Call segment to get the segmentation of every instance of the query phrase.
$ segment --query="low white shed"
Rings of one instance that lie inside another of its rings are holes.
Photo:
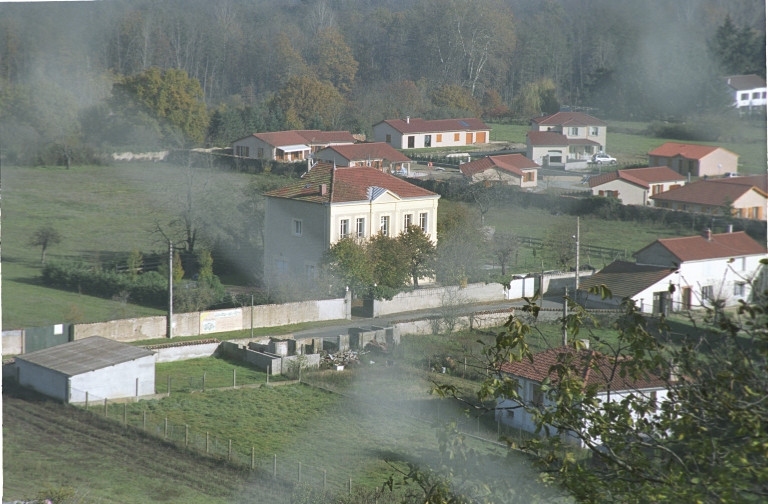
[[[115,399],[155,394],[155,356],[153,351],[96,336],[63,344],[16,357],[17,379],[21,385],[66,402],[77,403],[85,402],[87,391],[91,400]]]

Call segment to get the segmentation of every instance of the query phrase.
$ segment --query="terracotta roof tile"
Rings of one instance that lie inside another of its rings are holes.
[[[540,125],[553,125],[576,126],[607,126],[607,123],[601,120],[580,112],[557,112],[557,113],[532,119],[532,121]]]
[[[315,203],[334,203],[360,201],[368,201],[368,187],[380,187],[388,190],[402,198],[437,197],[435,193],[419,187],[393,176],[382,172],[374,168],[362,167],[334,170],[332,165],[325,163],[317,163],[309,172],[303,175],[301,180],[288,186],[265,193],[265,196],[291,199]],[[326,194],[321,194],[321,184],[326,184]]]
[[[711,234],[711,242],[700,235],[687,237],[660,239],[638,251],[635,255],[639,254],[646,249],[658,243],[668,250],[681,261],[692,261],[722,258],[728,258],[749,255],[759,255],[768,253],[766,248],[741,231],[742,232]]]
[[[296,130],[295,132],[303,137],[305,141],[314,144],[322,144],[334,142],[344,142],[353,143],[356,141],[352,134],[348,131],[332,131],[310,130]]]
[[[738,75],[725,77],[726,83],[732,88],[738,91],[741,90],[749,90],[759,88],[766,88],[766,80],[756,75],[752,74],[753,75]]]
[[[536,169],[540,167],[537,163],[527,158],[521,154],[508,154],[510,155],[490,156],[459,165],[460,171],[466,176],[471,176],[475,174],[486,170],[492,167],[496,167],[521,177],[524,175],[524,170]]]
[[[407,122],[401,119],[387,120],[382,121],[402,133],[419,133],[465,131],[479,131],[490,130],[491,128],[481,121],[474,118],[446,119],[438,120],[426,120],[419,118],[412,118]]]
[[[648,154],[654,156],[669,157],[680,156],[686,159],[701,159],[715,151],[721,149],[727,152],[731,152],[718,146],[714,146],[695,144],[689,144],[668,142],[649,152]]]
[[[563,134],[555,132],[528,131],[527,136],[532,146],[568,146],[569,144],[568,138]]]
[[[727,184],[742,185],[754,186],[764,192],[768,193],[768,173],[760,175],[743,176],[728,178],[718,179],[718,182]]]
[[[548,376],[555,382],[557,374],[552,371],[552,367],[558,364],[559,360],[569,355],[573,356],[580,372],[580,377],[585,381],[586,385],[596,385],[603,390],[610,388],[611,391],[620,391],[659,388],[667,387],[667,382],[658,376],[650,375],[640,379],[634,380],[628,377],[622,378],[619,373],[619,368],[615,364],[615,359],[592,350],[584,350],[578,351],[569,347],[557,347],[533,355],[533,362],[526,359],[519,362],[504,363],[501,367],[502,371],[516,377],[524,378],[536,382],[541,382]]]
[[[656,201],[676,202],[690,204],[700,204],[710,206],[723,206],[727,200],[734,202],[750,190],[761,190],[751,185],[745,185],[729,182],[725,182],[729,179],[718,179],[714,180],[702,180],[695,182],[651,196],[650,198]]]
[[[273,132],[255,133],[253,136],[265,142],[266,143],[275,147],[306,144],[307,142],[306,138],[294,131],[281,131],[279,132]]]
[[[649,168],[626,169],[622,169],[589,178],[589,187],[595,187],[614,180],[621,179],[647,189],[652,184],[677,181],[684,181],[686,178],[668,167],[647,167]]]
[[[631,262],[615,261],[591,276],[583,278],[579,284],[579,290],[585,291],[592,287],[603,284],[610,290],[614,298],[619,299],[634,296],[675,272],[667,267],[640,265]]]
[[[372,143],[364,143],[344,145],[329,146],[327,149],[333,150],[345,158],[350,161],[362,161],[370,159],[385,159],[392,162],[407,162],[411,161],[410,159],[387,143],[383,142],[374,142]]]

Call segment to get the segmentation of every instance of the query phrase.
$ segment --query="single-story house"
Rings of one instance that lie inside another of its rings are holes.
[[[738,172],[738,155],[721,147],[704,145],[668,142],[648,153],[649,161],[649,166],[666,166],[673,169],[682,175],[717,177],[729,172]]]
[[[616,261],[594,275],[579,282],[577,301],[584,306],[593,308],[617,306],[623,297],[631,297],[645,313],[664,313],[712,306],[716,301],[726,307],[736,305],[741,300],[749,301],[752,296],[750,281],[755,278],[761,270],[760,260],[768,256],[768,250],[743,232],[713,234],[707,229],[701,235],[657,240],[634,254],[636,263]],[[604,284],[613,292],[613,299],[602,300],[598,297],[588,293],[589,287]]]
[[[70,403],[81,403],[86,401],[86,392],[91,401],[132,397],[155,394],[155,355],[152,351],[101,337],[95,336],[20,355],[15,358],[16,373],[19,384],[51,397]]]
[[[765,176],[759,176],[739,177],[727,179],[702,180],[650,196],[656,207],[708,215],[723,215],[727,204],[731,205],[734,217],[758,220],[766,220],[766,207],[768,203],[768,193],[765,189]]]
[[[569,139],[569,158],[576,159],[589,159],[594,153],[606,150],[607,123],[582,112],[558,112],[553,114],[530,119],[531,131],[550,132],[560,133]]]
[[[490,132],[491,128],[478,119],[472,118],[430,120],[408,117],[404,120],[400,119],[384,120],[373,126],[374,142],[384,142],[398,149],[414,149],[436,147],[450,147],[470,145],[477,143],[486,143],[490,141]]]
[[[258,133],[236,140],[233,144],[234,156],[290,162],[307,159],[311,154],[331,145],[341,145],[354,144],[356,140],[349,131],[295,130],[286,131]]]
[[[388,144],[383,142],[372,142],[347,145],[338,145],[330,146],[317,152],[313,157],[319,162],[333,164],[338,167],[354,167],[369,166],[389,173],[410,174],[410,159],[399,151]]]
[[[539,165],[521,154],[508,154],[510,155],[490,156],[459,165],[462,174],[473,182],[480,182],[519,186],[524,188],[537,187],[537,171]]]
[[[526,157],[541,166],[563,167],[568,157],[569,149],[569,140],[565,135],[556,132],[538,131],[529,131],[526,136]]]
[[[725,77],[727,87],[732,100],[733,106],[741,112],[750,113],[754,111],[765,111],[767,102],[766,93],[766,80],[760,76],[752,74],[753,75],[738,75]]]
[[[532,360],[526,359],[516,362],[505,362],[501,367],[501,373],[507,377],[517,380],[520,399],[519,401],[502,397],[498,399],[495,410],[496,422],[530,432],[536,432],[536,426],[532,415],[522,407],[534,408],[555,406],[555,402],[542,392],[542,382],[547,378],[554,382],[558,379],[556,373],[550,369],[567,356],[572,355],[572,361],[580,370],[579,375],[587,385],[596,385],[599,391],[597,397],[601,403],[620,401],[630,393],[659,401],[664,400],[667,395],[669,383],[661,377],[651,375],[635,380],[628,376],[622,377],[613,358],[590,349],[577,350],[571,347],[562,346],[534,354]],[[577,445],[582,445],[582,441],[574,436],[573,432],[563,432],[567,440]]]
[[[647,167],[649,168],[622,169],[591,177],[588,182],[593,195],[620,198],[623,204],[640,205],[650,205],[649,196],[655,195],[671,189],[678,188],[685,184],[686,178],[668,167]]]

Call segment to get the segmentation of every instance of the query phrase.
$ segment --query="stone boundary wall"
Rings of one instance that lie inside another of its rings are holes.
[[[450,295],[456,293],[462,303],[475,303],[495,301],[501,301],[507,299],[504,287],[498,283],[474,283],[462,288],[455,286],[422,288],[409,292],[400,293],[391,300],[375,300],[373,317],[377,317],[400,313],[440,307],[443,303],[443,299],[446,294]]]
[[[308,322],[314,322],[345,319],[351,319],[351,299],[349,293],[345,298],[280,304],[253,306],[253,328],[273,327]],[[251,306],[242,308],[174,314],[174,336],[179,337],[196,336],[251,328]],[[128,342],[164,338],[166,334],[166,316],[149,317],[115,320],[107,322],[74,325],[74,341],[96,335],[122,342]]]
[[[21,330],[2,331],[2,355],[16,355],[24,353],[24,331]]]

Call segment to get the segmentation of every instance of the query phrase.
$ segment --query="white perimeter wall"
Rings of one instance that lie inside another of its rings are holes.
[[[374,317],[382,316],[391,314],[439,307],[443,304],[443,300],[454,293],[457,295],[456,300],[462,304],[495,301],[501,301],[507,299],[504,287],[500,283],[478,284],[470,284],[465,288],[461,289],[457,287],[439,287],[420,289],[396,295],[392,300],[375,300],[374,305]]]

